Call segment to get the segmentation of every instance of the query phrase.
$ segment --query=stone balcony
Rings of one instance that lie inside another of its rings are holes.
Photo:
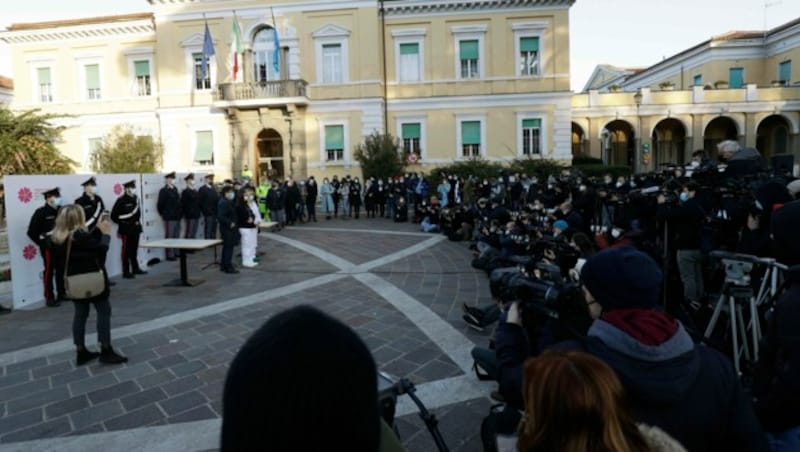
[[[250,107],[255,108],[265,106],[279,106],[291,104],[300,105],[305,105],[309,103],[307,84],[306,80],[278,80],[278,81],[223,83],[219,85],[218,90],[213,93],[213,105],[218,108],[241,107],[245,108]]]

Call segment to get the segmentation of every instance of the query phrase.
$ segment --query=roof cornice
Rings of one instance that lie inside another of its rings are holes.
[[[85,22],[75,21],[68,25],[63,22],[53,22],[51,27],[44,27],[45,22],[29,27],[19,27],[0,32],[0,40],[10,45],[19,44],[31,44],[47,42],[55,42],[67,40],[109,39],[114,37],[151,35],[155,35],[155,26],[152,19],[152,15],[143,15],[127,20],[111,20],[107,22],[100,22],[89,20]]]
[[[384,3],[385,12],[389,15],[422,14],[451,13],[459,12],[517,8],[544,8],[551,9],[570,8],[576,0],[475,0],[471,1],[461,0],[398,0]]]

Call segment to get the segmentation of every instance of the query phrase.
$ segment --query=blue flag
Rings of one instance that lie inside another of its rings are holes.
[[[207,24],[206,22],[205,27],[202,51],[201,64],[201,74],[203,80],[207,78],[209,73],[208,68],[208,61],[210,57],[215,55],[215,52],[212,38]]]
[[[280,75],[280,54],[281,50],[277,28],[273,26],[273,30],[275,49],[273,55],[273,66],[274,70],[279,77]]]

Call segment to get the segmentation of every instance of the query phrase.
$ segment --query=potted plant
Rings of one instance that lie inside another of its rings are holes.
[[[729,85],[729,81],[719,80],[714,83],[714,87],[717,89],[728,89]]]
[[[659,88],[662,90],[666,91],[670,91],[674,90],[675,84],[670,81],[666,81],[659,84]]]
[[[783,87],[787,85],[786,81],[784,80],[772,80],[771,82],[771,86],[774,87]]]
[[[616,84],[609,86],[609,92],[616,93],[621,92],[622,90],[622,86],[617,84]]]

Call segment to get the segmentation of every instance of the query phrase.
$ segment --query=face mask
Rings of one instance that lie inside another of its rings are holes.
[[[756,200],[755,203],[756,208],[763,211],[764,210],[763,205],[759,202],[761,201]]]
[[[621,182],[617,182],[616,185],[617,188],[621,187],[624,184]]]
[[[696,168],[700,166],[700,162],[694,161],[693,160],[690,164],[691,169],[692,168]]]
[[[190,187],[194,187],[195,184],[193,180],[188,180],[187,182],[187,186]]]
[[[134,191],[135,189],[128,188],[127,190],[126,188],[126,194],[130,196],[132,196],[134,195]]]
[[[226,195],[226,196],[228,200],[233,200],[234,198],[234,194],[230,192]]]
[[[587,187],[585,186],[580,186],[579,189],[580,192],[585,192],[587,189]]]
[[[634,188],[635,186],[636,188],[636,183],[634,181],[630,181],[629,183],[630,187]]]
[[[253,195],[249,195],[245,198],[249,201],[253,201],[254,200],[254,196]]]
[[[689,197],[688,193],[684,192],[682,192],[679,197],[679,198],[681,202],[685,202],[688,201]]]
[[[612,179],[605,179],[605,183],[608,184],[610,184],[612,181]]]
[[[174,181],[172,180],[174,179],[167,179],[166,182],[168,186],[172,186]]]
[[[94,194],[96,190],[96,187],[91,185],[88,185],[86,191],[88,192],[86,193]]]
[[[621,231],[621,230],[617,228],[613,228],[611,232],[612,237],[615,238],[615,239],[620,237],[622,232]]]
[[[510,176],[509,178],[509,182],[513,183],[516,182],[516,178],[514,176]]]
[[[60,197],[52,197],[54,198],[50,198],[48,202],[52,207],[57,207],[61,206],[62,200]]]

